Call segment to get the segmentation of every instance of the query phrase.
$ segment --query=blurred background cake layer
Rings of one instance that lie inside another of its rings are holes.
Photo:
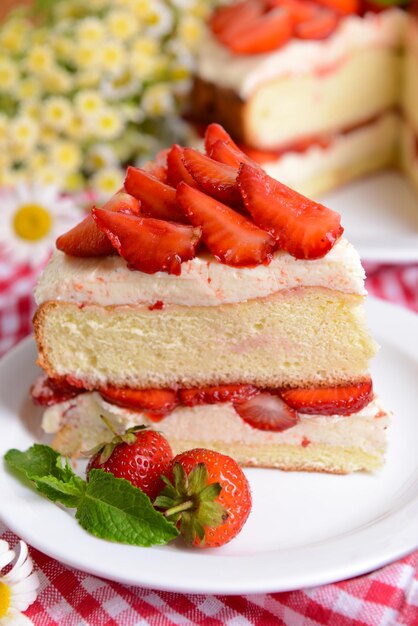
[[[236,55],[224,46],[208,31],[199,53],[194,103],[196,114],[206,121],[217,121],[233,132],[235,138],[250,146],[262,149],[274,149],[300,139],[335,132],[367,120],[395,107],[399,98],[402,57],[400,47],[405,17],[402,12],[395,9],[377,14],[371,13],[363,17],[353,15],[345,18],[330,37],[320,41],[293,40],[278,50],[266,54]]]
[[[405,115],[402,131],[402,164],[410,179],[414,184],[418,191],[418,10],[416,15],[411,15],[408,22],[406,41],[406,48],[405,77],[403,93],[403,107]]]
[[[387,7],[377,12],[358,5],[358,15],[353,2],[352,14],[339,15],[338,25],[327,35],[299,39],[297,34],[281,45],[261,53],[238,53],[210,21],[199,51],[192,98],[192,117],[201,122],[217,121],[223,124],[237,142],[274,177],[308,195],[317,195],[379,169],[401,165],[413,183],[418,181],[416,149],[418,98],[418,58],[416,52],[417,30],[408,14],[399,8]],[[269,3],[275,7],[292,7],[292,1]]]

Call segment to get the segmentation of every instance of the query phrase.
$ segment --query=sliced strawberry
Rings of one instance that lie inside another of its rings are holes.
[[[168,185],[161,182],[157,178],[141,169],[132,167],[128,167],[124,184],[126,191],[141,201],[141,211],[144,215],[158,219],[182,222],[186,222],[185,217],[178,205],[176,201],[175,189]]]
[[[213,159],[220,162],[238,169],[243,162],[258,168],[258,164],[238,148],[236,148],[232,145],[224,141],[217,141],[211,149],[210,156]]]
[[[215,34],[219,41],[228,47],[230,41],[235,39],[240,33],[244,31],[246,32],[253,22],[263,14],[264,8],[263,3],[258,0],[247,0],[245,3],[240,3],[239,10],[235,11],[234,15],[227,20],[224,20],[221,28],[218,23],[218,30]]]
[[[316,388],[302,388],[283,390],[279,392],[284,401],[300,413],[327,415],[349,415],[360,410],[369,404],[373,397],[373,388],[371,379],[353,385],[332,387]]]
[[[56,248],[70,255],[80,257],[107,256],[116,253],[107,236],[98,229],[91,215],[89,215],[77,225],[67,232],[57,238],[56,243]],[[102,207],[104,210],[116,212],[124,212],[138,215],[140,204],[138,200],[121,189]]]
[[[190,187],[182,181],[177,188],[177,200],[193,225],[202,227],[202,238],[208,248],[219,261],[228,265],[237,266],[253,266],[263,263],[270,262],[275,243],[273,237],[253,224],[249,219],[237,213],[232,209],[196,189]]]
[[[175,391],[168,389],[141,389],[121,388],[108,386],[99,390],[102,397],[107,401],[118,406],[139,411],[149,411],[154,415],[165,416],[174,409],[178,402],[177,396]]]
[[[121,256],[127,261],[130,267],[150,274],[160,271],[179,275],[181,271],[181,262],[194,258],[196,248],[201,236],[201,230],[188,225],[179,224],[151,218],[145,218],[117,213],[111,213],[98,209],[93,209],[93,216],[98,226],[108,237]]]
[[[291,39],[293,32],[293,20],[290,11],[285,8],[279,7],[250,21],[245,29],[242,29],[222,41],[236,54],[252,54],[268,52],[279,48]]]
[[[158,152],[154,160],[150,160],[142,166],[142,169],[157,178],[160,182],[167,183],[167,158],[169,150],[168,149],[164,149]]]
[[[162,183],[167,184],[168,180],[168,176],[167,167],[160,165],[155,161],[149,161],[142,166],[142,169],[146,172],[151,175]]]
[[[266,4],[269,9],[280,7],[286,8],[291,14],[294,24],[300,23],[310,19],[316,11],[318,7],[315,3],[308,0],[266,0]]]
[[[300,39],[309,40],[318,40],[327,38],[336,28],[339,22],[339,17],[337,13],[325,7],[317,7],[317,10],[311,18],[295,25],[294,32],[295,36]]]
[[[246,155],[256,163],[262,165],[272,161],[276,161],[285,154],[291,152],[303,153],[308,150],[313,146],[318,146],[324,148],[328,148],[332,142],[332,136],[320,135],[314,135],[312,136],[306,136],[289,143],[281,145],[280,149],[274,150],[260,150],[245,145],[241,146]]]
[[[114,212],[124,212],[136,215],[140,215],[140,203],[138,199],[128,193],[122,188],[116,193],[101,207],[102,209]]]
[[[30,393],[35,404],[46,407],[62,402],[66,401],[85,391],[84,389],[77,388],[70,385],[63,380],[50,378],[46,374],[42,374],[31,388]]]
[[[192,406],[204,404],[213,404],[227,402],[236,402],[246,400],[258,393],[258,389],[251,385],[226,385],[214,386],[192,389],[184,389],[179,392],[180,401],[187,406]]]
[[[240,146],[246,155],[254,162],[258,164],[262,165],[271,161],[276,161],[280,155],[280,151],[276,150],[270,150],[258,149],[245,145]]]
[[[213,12],[209,19],[209,26],[213,33],[216,34],[222,31],[230,22],[235,17],[246,0],[242,2],[238,2],[228,6],[221,6],[216,8]]]
[[[379,0],[360,0],[360,5],[358,13],[362,16],[369,12],[380,13],[386,11],[389,5],[379,3]],[[409,8],[410,12],[413,13],[414,11],[414,2],[411,2]],[[415,4],[416,6],[416,1]]]
[[[334,10],[343,15],[346,15],[360,12],[360,0],[315,0],[320,4],[324,6]]]
[[[235,403],[234,407],[236,411],[244,421],[254,428],[262,430],[266,430],[280,432],[288,429],[296,425],[299,421],[299,417],[295,410],[290,407],[280,398],[267,392],[262,392],[245,401]]]
[[[167,154],[167,181],[173,188],[177,187],[178,183],[182,181],[193,187],[198,187],[198,185],[185,166],[183,160],[183,154],[184,148],[175,143]]]
[[[238,146],[234,142],[231,137],[227,132],[220,124],[216,123],[212,123],[207,126],[204,135],[204,141],[205,151],[208,156],[210,156],[210,153],[214,145],[217,141],[223,141],[231,145],[235,149],[239,150]]]
[[[276,239],[280,248],[297,258],[304,259],[313,259],[325,256],[343,233],[343,229],[340,224],[340,215],[328,208],[307,198],[270,177],[260,169],[253,168],[243,163],[238,179],[240,189],[247,209],[257,225],[271,233]]]
[[[232,167],[216,161],[192,148],[184,148],[183,155],[183,161],[187,169],[202,190],[209,195],[227,204],[238,206],[242,205],[242,201],[237,182],[238,168]]]

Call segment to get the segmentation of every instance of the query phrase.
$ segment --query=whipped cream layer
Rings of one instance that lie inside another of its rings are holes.
[[[322,287],[347,293],[365,295],[364,280],[365,275],[356,249],[343,237],[324,258],[313,260],[298,260],[283,251],[276,252],[271,263],[250,268],[236,268],[219,263],[210,255],[197,257],[183,264],[180,277],[161,272],[152,275],[137,271],[129,270],[125,260],[118,256],[83,258],[72,257],[56,251],[43,273],[35,290],[35,298],[38,305],[51,300],[81,304],[97,304],[102,306],[119,305],[152,305],[161,301],[164,305],[205,306],[242,302],[271,295],[279,291],[301,287]]]
[[[240,417],[230,402],[190,407],[181,406],[158,422],[150,421],[144,413],[132,411],[108,403],[96,392],[87,392],[67,401],[48,408],[44,414],[42,426],[46,433],[53,434],[66,427],[75,428],[73,444],[81,433],[83,445],[91,447],[100,442],[105,434],[109,435],[109,431],[99,417],[103,415],[116,426],[117,430],[130,428],[136,425],[143,424],[160,431],[173,443],[177,440],[195,441],[210,446],[211,442],[221,441],[225,444],[247,443],[253,446],[267,444],[287,444],[299,446],[308,443],[347,447],[353,446],[368,451],[383,450],[387,441],[385,433],[389,420],[389,415],[376,396],[363,410],[348,416],[299,415],[300,421],[294,426],[282,432],[266,431],[253,428]]]
[[[235,55],[219,42],[208,29],[199,48],[196,74],[208,82],[232,89],[245,100],[262,83],[282,76],[298,74],[325,73],[344,61],[348,56],[362,49],[375,47],[396,48],[401,44],[405,27],[406,15],[401,10],[394,8],[378,13],[369,13],[363,17],[352,15],[342,19],[339,26],[331,36],[323,40],[311,41],[292,40],[286,45],[276,51],[257,55]]]

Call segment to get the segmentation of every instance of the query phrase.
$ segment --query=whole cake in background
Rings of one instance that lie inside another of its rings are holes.
[[[232,456],[242,465],[340,473],[362,470],[373,471],[383,465],[389,416],[374,393],[368,365],[377,348],[367,329],[364,313],[364,272],[356,251],[344,237],[339,215],[271,178],[235,144],[222,127],[212,123],[205,132],[205,153],[175,145],[144,169],[128,168],[124,188],[101,209],[97,208],[79,225],[57,239],[57,249],[36,286],[37,312],[34,321],[40,365],[46,372],[32,388],[33,399],[46,408],[42,428],[54,435],[53,446],[63,454],[76,455],[113,436],[99,416],[104,415],[119,430],[142,423],[165,434],[175,452],[196,447],[211,448]]]
[[[190,113],[197,122],[220,122],[250,156],[259,162],[270,175],[308,195],[316,195],[355,178],[387,166],[403,164],[411,179],[417,183],[417,146],[418,76],[417,29],[406,11],[390,4],[357,0],[244,0],[216,10],[210,19],[199,51]],[[400,156],[402,127],[405,127],[402,160]]]

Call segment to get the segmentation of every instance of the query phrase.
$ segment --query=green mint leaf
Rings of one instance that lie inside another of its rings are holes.
[[[67,459],[64,468],[62,464],[62,456],[47,445],[35,444],[24,452],[14,449],[9,450],[4,457],[8,466],[24,474],[27,479],[34,482],[38,491],[53,501],[58,501],[68,507],[76,507],[86,488],[86,482],[74,473]]]
[[[145,547],[164,544],[178,536],[178,529],[160,513],[155,510],[149,498],[140,490],[124,479],[117,478],[102,470],[92,470],[89,475],[89,480],[84,496],[78,506],[76,517],[83,528],[95,536],[112,541]]]
[[[77,481],[73,478],[68,482],[61,481],[53,476],[45,476],[43,477],[35,477],[33,480],[38,491],[40,492],[54,502],[59,502],[70,508],[76,508],[84,494],[86,487],[86,482],[76,476]]]
[[[14,449],[9,450],[4,457],[8,466],[24,474],[30,481],[35,477],[39,477],[52,475],[60,479],[63,477],[58,464],[61,463],[61,456],[49,446],[39,444],[35,444],[24,452]]]

